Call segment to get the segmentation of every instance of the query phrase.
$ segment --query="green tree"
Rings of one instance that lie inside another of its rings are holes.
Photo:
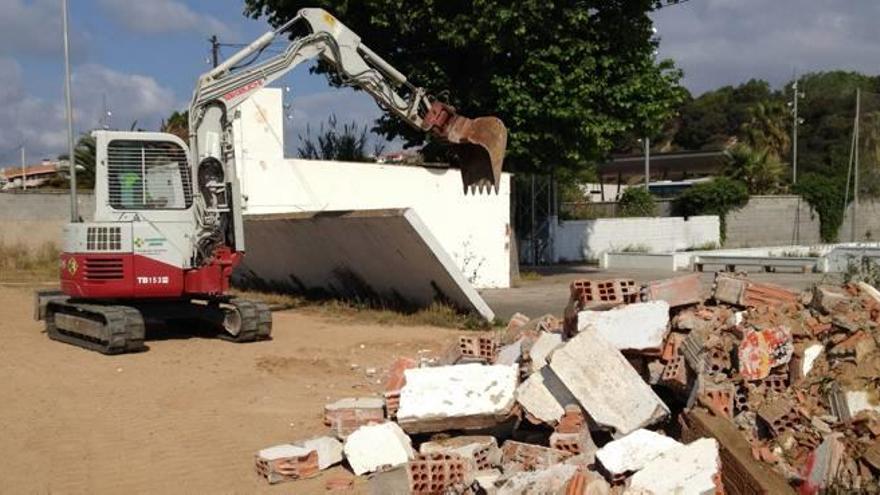
[[[95,185],[96,169],[96,141],[90,132],[81,135],[75,145],[74,150],[77,179],[77,187],[85,189],[93,189]],[[69,188],[69,180],[60,178],[56,178],[48,183],[48,187],[65,189]],[[67,153],[58,155],[59,160],[67,161],[69,157]]]
[[[369,155],[367,151],[368,139],[368,131],[367,126],[360,127],[354,122],[339,127],[336,116],[331,114],[328,119],[327,126],[322,123],[316,136],[311,136],[311,128],[307,124],[305,136],[300,135],[301,144],[298,148],[298,153],[301,158],[310,159],[365,162],[374,161],[374,157],[382,152],[382,145],[375,145],[373,156]]]
[[[293,17],[300,8],[310,6],[326,8],[362,37],[363,42],[409,77],[410,81],[443,96],[465,116],[498,115],[510,129],[506,162],[508,170],[548,172],[555,167],[575,169],[586,167],[607,154],[618,136],[633,130],[658,128],[673,112],[685,95],[678,85],[681,74],[670,61],[656,61],[654,54],[658,42],[653,33],[649,13],[664,1],[660,0],[587,0],[552,2],[529,0],[514,2],[490,0],[436,2],[432,0],[404,2],[385,0],[353,2],[342,0],[246,0],[245,12],[255,18],[266,16],[274,27]],[[388,138],[402,137],[409,146],[424,142],[424,135],[387,114],[380,119],[376,129]],[[340,82],[330,74],[331,82]]]
[[[778,157],[770,147],[755,149],[745,144],[738,144],[725,151],[726,162],[724,171],[727,176],[745,184],[750,194],[772,194],[780,191],[784,168]]]
[[[739,131],[740,141],[756,150],[766,150],[778,160],[790,153],[791,142],[788,122],[791,118],[784,103],[777,98],[757,102],[748,109],[748,120],[742,123]]]
[[[744,183],[727,177],[717,177],[710,181],[698,183],[677,197],[673,205],[676,214],[684,216],[707,215],[718,215],[720,220],[720,236],[723,243],[726,237],[726,217],[729,212],[745,206],[749,198],[748,189]]]
[[[189,132],[188,111],[178,112],[180,111],[174,111],[167,120],[164,120],[161,124],[159,131],[172,134],[182,139],[185,143],[189,143]]]
[[[618,215],[625,217],[648,217],[655,216],[657,208],[653,195],[645,188],[640,186],[633,186],[627,188],[622,194],[618,204]]]

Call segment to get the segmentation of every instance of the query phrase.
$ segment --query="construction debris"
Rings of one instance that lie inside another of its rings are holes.
[[[613,345],[588,328],[570,340],[553,354],[550,367],[595,422],[600,426],[614,429],[618,434],[624,434],[655,423],[665,418],[669,413],[669,409],[620,352]]]
[[[370,472],[374,472],[384,467],[392,467],[407,463],[415,456],[410,439],[396,423],[388,422],[380,424],[370,425],[360,427],[347,438],[344,445],[344,455],[356,476]]]
[[[624,306],[608,311],[583,311],[578,314],[578,332],[590,327],[599,336],[613,345],[619,350],[623,351],[660,352],[669,329],[669,317],[670,305],[664,301],[654,301],[656,302],[637,303]]]
[[[409,433],[416,433],[463,429],[476,429],[492,427],[508,417],[515,402],[514,395],[518,379],[518,370],[515,366],[473,364],[410,369],[405,371],[406,383],[400,392],[400,407],[397,413],[397,422]]]
[[[738,276],[717,274],[710,299],[704,301],[697,277],[690,276],[649,283],[639,288],[625,279],[574,282],[563,323],[549,314],[533,320],[518,314],[505,329],[493,333],[463,335],[451,344],[452,354],[426,359],[399,358],[390,368],[380,396],[340,400],[325,406],[325,422],[334,436],[345,439],[344,459],[356,476],[371,472],[370,493],[463,494],[489,493],[652,494],[875,492],[880,491],[880,292],[868,285],[822,286],[801,294]],[[257,472],[272,483],[310,477],[343,460],[337,440],[324,437],[262,450],[256,454]],[[338,483],[343,490],[352,485],[346,478]]]

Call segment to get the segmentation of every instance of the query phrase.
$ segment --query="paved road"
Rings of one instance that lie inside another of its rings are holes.
[[[678,272],[654,270],[606,271],[593,266],[581,265],[560,265],[560,266],[525,268],[521,271],[534,271],[541,275],[539,280],[521,281],[517,287],[508,289],[491,289],[480,291],[483,297],[499,318],[506,321],[514,312],[520,312],[534,318],[549,313],[561,316],[569,296],[569,285],[572,280],[580,278],[593,279],[624,278],[632,278],[638,283],[684,275],[689,272]],[[753,272],[748,275],[755,281],[773,283],[797,290],[803,290],[820,281],[839,282],[839,275],[816,273],[775,273]],[[707,292],[715,273],[707,272],[701,275],[701,280]]]

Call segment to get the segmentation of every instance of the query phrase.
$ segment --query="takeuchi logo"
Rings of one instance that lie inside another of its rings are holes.
[[[75,275],[78,269],[78,264],[75,258],[74,257],[70,257],[67,261],[66,266],[67,270],[71,276]]]

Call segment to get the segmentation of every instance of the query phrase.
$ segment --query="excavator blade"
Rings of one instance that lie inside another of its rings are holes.
[[[447,128],[445,138],[452,146],[459,158],[463,185],[466,191],[481,191],[487,190],[493,185],[496,193],[499,188],[503,162],[507,143],[507,130],[502,121],[495,117],[481,117],[472,119],[457,115],[452,118]]]

